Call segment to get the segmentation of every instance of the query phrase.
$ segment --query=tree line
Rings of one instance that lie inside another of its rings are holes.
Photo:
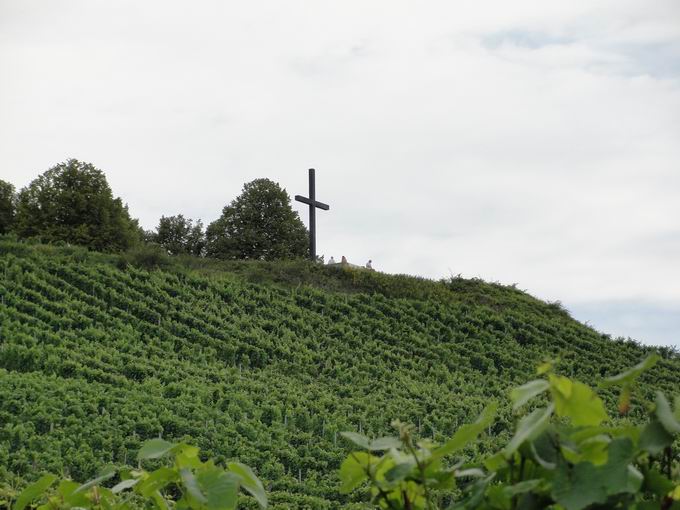
[[[123,199],[114,196],[104,173],[91,164],[74,159],[70,159],[47,170],[18,192],[11,183],[0,180],[0,234],[12,233],[21,238],[37,238],[45,242],[77,244],[97,251],[120,252],[143,246],[160,248],[171,255],[189,255],[222,259],[241,259],[272,260],[302,258],[308,255],[308,232],[298,215],[292,208],[289,194],[277,183],[263,177],[245,184],[240,195],[223,208],[221,216],[205,228],[201,220],[194,220],[181,214],[162,216],[155,230],[146,232],[131,215]]]

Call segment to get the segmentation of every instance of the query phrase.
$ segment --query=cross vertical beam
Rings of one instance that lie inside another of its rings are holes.
[[[315,190],[315,171],[312,167],[309,171],[309,197],[305,197],[298,195],[295,196],[295,200],[309,205],[309,232],[310,236],[309,243],[309,247],[310,257],[312,261],[316,261],[316,208],[319,208],[323,210],[329,210],[329,205],[316,201]]]
[[[316,207],[314,203],[316,201],[315,194],[315,169],[309,169],[309,198],[311,203],[309,209],[310,246],[309,250],[310,252],[310,257],[312,261],[316,261]]]

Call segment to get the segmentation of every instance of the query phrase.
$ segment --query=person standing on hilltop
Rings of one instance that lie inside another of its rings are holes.
[[[367,268],[365,269],[373,270],[372,264],[372,260],[369,259],[365,266]]]
[[[333,256],[331,256],[328,262],[328,265],[336,264],[335,260]]]
[[[348,264],[348,262],[345,256],[343,255],[341,258],[341,264],[346,265]]]

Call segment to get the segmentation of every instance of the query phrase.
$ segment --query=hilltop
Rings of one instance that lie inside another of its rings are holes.
[[[46,470],[87,480],[103,463],[129,463],[142,441],[152,437],[187,440],[221,460],[236,458],[256,468],[270,490],[273,508],[338,508],[350,502],[337,491],[336,467],[349,449],[337,432],[350,429],[374,435],[387,433],[394,418],[414,423],[422,436],[443,439],[478,413],[491,398],[504,404],[485,441],[487,445],[506,439],[514,419],[506,402],[507,389],[530,379],[537,364],[547,358],[559,358],[558,371],[592,384],[637,362],[651,350],[630,341],[614,340],[571,318],[561,306],[540,301],[514,287],[458,278],[438,282],[407,276],[321,266],[302,261],[278,262],[221,262],[189,257],[157,260],[161,269],[144,269],[153,264],[142,255],[104,255],[76,247],[31,244],[0,237],[0,479],[10,483],[33,479]],[[680,383],[680,359],[667,349],[656,368],[643,376],[642,396],[657,388],[672,392]]]

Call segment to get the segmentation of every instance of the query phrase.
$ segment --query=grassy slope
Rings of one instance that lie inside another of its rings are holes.
[[[418,423],[422,434],[443,440],[461,423],[472,418],[491,397],[504,401],[509,387],[526,381],[541,359],[560,356],[560,371],[592,383],[640,360],[648,350],[631,342],[613,341],[570,318],[559,306],[547,304],[513,288],[457,278],[446,283],[360,271],[342,271],[303,263],[221,263],[189,259],[165,271],[119,270],[116,258],[69,248],[31,246],[0,239],[0,480],[33,479],[42,471],[63,472],[84,480],[105,462],[130,462],[141,441],[149,437],[184,438],[221,459],[236,457],[255,467],[268,484],[276,507],[337,508],[348,503],[337,494],[334,470],[347,450],[337,431],[358,429],[372,435],[388,432],[393,418]],[[673,393],[680,383],[680,360],[671,356],[645,377],[644,393],[657,386]],[[513,418],[506,404],[488,442],[505,433]]]

